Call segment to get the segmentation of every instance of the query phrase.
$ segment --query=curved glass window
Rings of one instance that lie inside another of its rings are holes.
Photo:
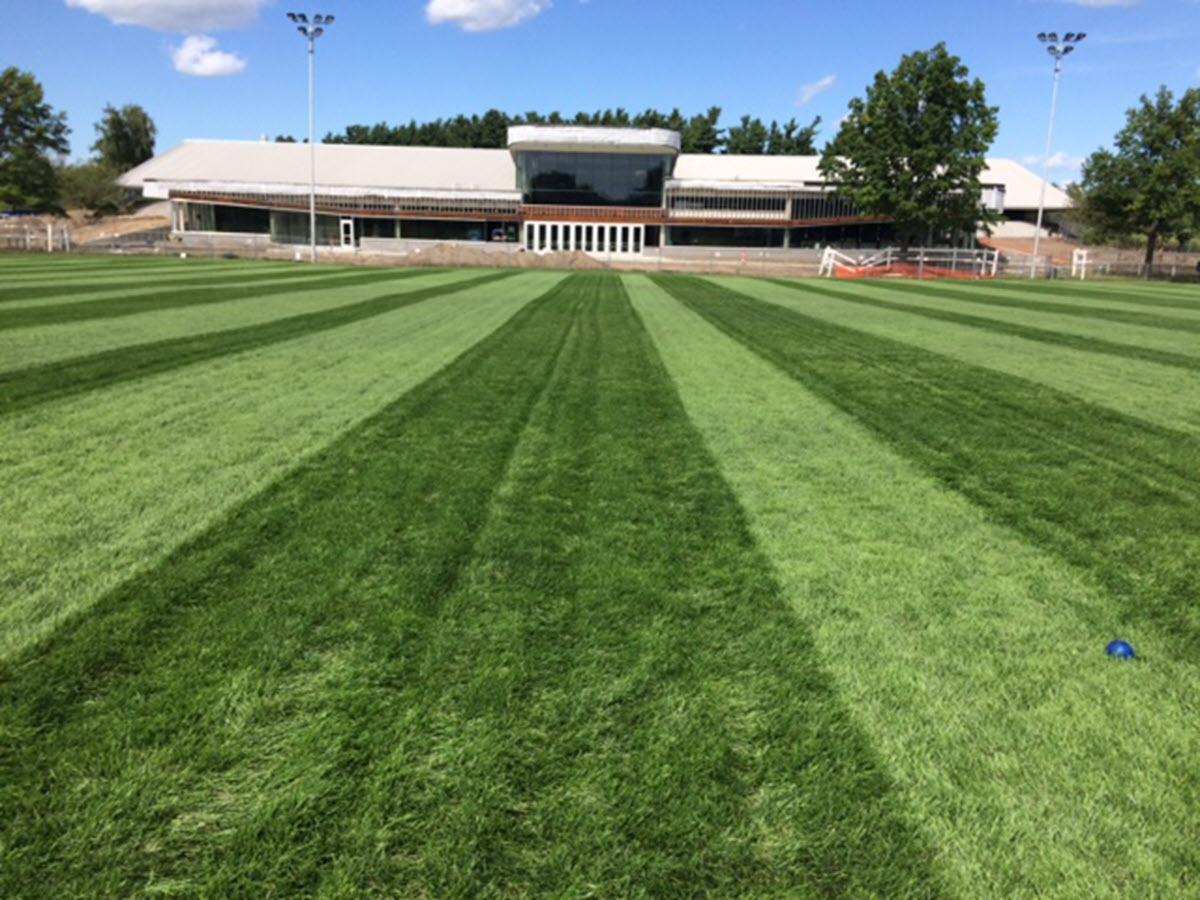
[[[581,206],[661,207],[664,183],[672,174],[674,159],[669,155],[602,153],[566,153],[543,151],[522,151],[517,153],[518,186],[524,203]]]

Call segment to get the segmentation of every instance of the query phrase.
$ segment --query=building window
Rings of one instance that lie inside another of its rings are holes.
[[[525,204],[548,204],[552,205],[657,207],[662,205],[663,187],[673,170],[674,160],[670,155],[533,151],[517,152],[518,183]]]

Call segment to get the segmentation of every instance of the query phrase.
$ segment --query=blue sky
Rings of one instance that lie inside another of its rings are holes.
[[[291,9],[332,13],[338,18],[318,49],[318,133],[352,124],[432,118],[499,107],[510,112],[679,106],[686,114],[719,104],[729,122],[746,112],[768,120],[822,116],[828,138],[851,97],[860,94],[876,69],[893,67],[902,54],[944,40],[988,86],[990,102],[1000,107],[1001,130],[992,154],[1031,162],[1043,152],[1053,64],[1034,36],[1040,30],[1085,30],[1090,37],[1066,63],[1053,178],[1068,181],[1084,155],[1109,142],[1138,96],[1165,84],[1177,91],[1200,84],[1200,0],[929,0],[900,3],[877,0],[692,0],[327,0],[313,7],[280,0],[4,0],[6,27],[0,31],[0,61],[34,72],[46,88],[49,103],[68,112],[75,156],[86,156],[103,105],[140,102],[158,122],[160,151],[188,137],[256,139],[262,134],[305,133],[305,46],[283,15]]]

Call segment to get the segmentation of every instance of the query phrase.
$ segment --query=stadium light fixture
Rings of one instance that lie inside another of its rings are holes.
[[[287,12],[287,19],[297,26],[297,31],[306,39],[308,46],[309,151],[310,155],[310,258],[313,263],[317,262],[316,237],[316,156],[315,133],[315,50],[316,40],[322,36],[335,19],[332,15],[313,14],[311,26],[307,13]]]
[[[1065,32],[1060,42],[1057,32],[1042,32],[1037,35],[1037,39],[1046,46],[1047,52],[1054,58],[1054,70],[1052,100],[1046,147],[1043,163],[1042,183],[1040,189],[1033,253],[1031,260],[1030,278],[1036,277],[1041,235],[1044,217],[1045,199],[1049,176],[1049,166],[1052,149],[1062,67],[1062,60],[1076,50],[1076,45],[1084,40],[1087,35],[1083,32]]]

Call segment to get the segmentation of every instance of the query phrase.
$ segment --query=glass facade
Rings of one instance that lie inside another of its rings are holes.
[[[670,155],[571,152],[523,151],[516,154],[518,186],[525,204],[595,206],[658,207],[662,205],[664,182],[673,175],[674,159]]]
[[[189,203],[186,207],[184,226],[187,231],[231,233],[260,234],[267,235],[270,231],[270,214],[268,210],[222,205]]]
[[[309,214],[289,212],[276,211],[270,213],[271,231],[271,240],[276,243],[289,244],[309,244]],[[317,221],[317,244],[325,246],[335,246],[340,244],[340,223],[338,218],[318,214]]]
[[[670,246],[710,246],[717,247],[782,248],[784,244],[784,230],[772,228],[734,227],[688,227],[670,226],[668,230],[667,239]]]

